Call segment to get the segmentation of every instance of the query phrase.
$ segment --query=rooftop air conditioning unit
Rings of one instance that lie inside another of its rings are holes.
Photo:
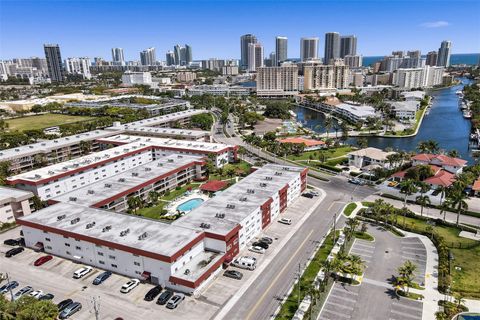
[[[69,197],[69,201],[76,202],[77,201],[77,197]]]
[[[94,225],[95,227],[96,222],[90,222],[92,223],[88,223],[86,226],[86,229],[89,229],[93,227]]]
[[[105,227],[102,229],[102,232],[106,232],[110,230],[111,230],[112,227],[109,225]]]
[[[66,218],[66,215],[64,214],[57,216],[57,221],[60,221]]]
[[[76,218],[71,220],[70,222],[72,225],[77,223],[81,220],[80,219],[79,217]]]

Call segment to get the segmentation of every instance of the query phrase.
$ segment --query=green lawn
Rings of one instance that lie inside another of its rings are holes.
[[[95,119],[94,117],[82,116],[75,116],[59,114],[45,114],[41,115],[31,116],[6,120],[10,131],[16,130],[20,131],[36,129],[43,129],[49,127],[56,126],[64,124],[69,124],[79,122],[87,121]]]
[[[374,237],[373,236],[366,232],[364,232],[356,231],[354,235],[355,237],[356,238],[368,241],[374,241]]]
[[[137,210],[136,214],[145,217],[158,220],[164,214],[162,213],[164,206],[167,204],[164,202],[159,202],[159,204],[155,206],[144,208]]]
[[[188,189],[194,190],[195,189],[199,188],[200,184],[198,183],[190,183],[181,187],[177,191],[177,189],[170,191],[170,193],[160,198],[160,200],[171,201],[179,196],[183,195]]]
[[[307,151],[297,156],[295,155],[290,155],[286,157],[290,160],[310,160],[310,156],[312,156],[312,160],[319,160],[320,153],[322,153],[326,156],[325,160],[328,161],[328,159],[346,156],[348,152],[352,151],[352,148],[349,146],[342,146],[342,147],[326,149],[327,150],[321,150]]]
[[[344,215],[346,216],[350,216],[353,211],[357,208],[357,204],[355,203],[349,203],[345,208],[343,212]]]

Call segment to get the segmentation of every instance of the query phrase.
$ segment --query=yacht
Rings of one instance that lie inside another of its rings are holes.
[[[464,118],[468,119],[472,118],[472,114],[470,110],[465,110],[463,113]]]

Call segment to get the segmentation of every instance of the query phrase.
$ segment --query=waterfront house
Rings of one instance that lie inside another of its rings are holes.
[[[354,105],[343,103],[341,103],[336,105],[332,112],[336,113],[340,117],[348,120],[355,123],[361,121],[366,121],[370,117],[377,117],[379,116],[375,113],[375,109],[371,106],[365,105]]]
[[[412,157],[412,165],[414,166],[422,164],[426,164],[435,165],[447,171],[456,175],[462,172],[463,168],[467,165],[467,161],[459,158],[450,157],[445,155],[433,154],[418,154]]]
[[[300,137],[289,137],[291,138],[287,138],[279,140],[277,140],[281,143],[305,144],[305,148],[304,151],[310,151],[315,150],[322,149],[326,147],[326,143],[325,142],[320,140],[308,139]]]
[[[391,106],[393,110],[395,113],[396,118],[403,120],[414,121],[416,116],[416,112],[418,111],[420,105],[418,101],[414,100],[409,100],[407,101],[394,101],[388,102]]]
[[[349,166],[353,166],[361,169],[367,166],[373,165],[377,165],[384,168],[388,169],[390,168],[390,164],[387,158],[390,154],[395,154],[395,152],[386,152],[380,149],[375,148],[371,147],[368,147],[363,149],[358,150],[348,153]]]
[[[455,180],[455,175],[443,169],[442,167],[434,165],[429,165],[432,170],[433,174],[432,176],[422,180],[432,188],[436,189],[441,186],[444,187],[449,187]],[[399,182],[403,181],[408,170],[403,170],[395,173],[391,175],[391,179],[392,177],[394,182],[395,181]]]
[[[426,93],[423,91],[418,90],[416,91],[405,91],[400,93],[400,96],[404,98],[406,102],[407,101],[420,101],[425,97]]]

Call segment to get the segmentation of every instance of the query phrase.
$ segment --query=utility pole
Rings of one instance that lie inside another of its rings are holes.
[[[9,290],[11,298],[11,301],[13,301],[13,294],[12,289],[10,286]],[[10,285],[10,281],[8,273],[6,273],[7,286],[9,283]]]

